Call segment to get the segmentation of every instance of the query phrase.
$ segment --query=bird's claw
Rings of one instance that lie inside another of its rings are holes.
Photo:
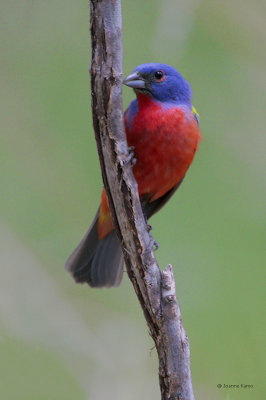
[[[130,164],[132,168],[136,163],[136,158],[134,158],[134,151],[135,147],[134,146],[130,146],[129,148],[128,146],[128,155],[125,160],[125,164]]]
[[[154,251],[158,250],[159,246],[159,243],[153,239],[153,245]]]
[[[154,250],[155,251],[159,248],[159,244],[150,234],[151,241],[150,239],[150,243],[148,247],[148,251]]]

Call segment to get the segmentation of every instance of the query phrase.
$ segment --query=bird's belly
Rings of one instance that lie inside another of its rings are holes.
[[[140,196],[146,194],[150,196],[152,201],[162,196],[176,185],[184,176],[193,159],[196,150],[199,137],[195,130],[195,126],[191,127],[190,124],[183,124],[181,126],[177,126],[169,130],[169,127],[160,126],[160,128],[157,132],[148,130],[142,131],[142,135],[134,135],[132,141],[128,144],[135,147],[135,152],[136,164],[133,169],[134,174],[138,185]]]

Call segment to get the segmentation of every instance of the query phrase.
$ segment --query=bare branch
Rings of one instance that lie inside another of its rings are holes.
[[[92,49],[91,72],[92,110],[94,127],[104,184],[107,194],[114,225],[122,247],[127,270],[142,308],[157,349],[159,360],[159,375],[162,400],[171,399],[194,400],[190,370],[190,356],[188,340],[183,327],[181,315],[175,293],[175,284],[172,268],[169,264],[162,273],[152,250],[153,244],[146,221],[143,215],[138,193],[138,188],[128,161],[129,156],[123,122],[122,99],[122,43],[121,10],[120,0],[91,0],[91,33]]]

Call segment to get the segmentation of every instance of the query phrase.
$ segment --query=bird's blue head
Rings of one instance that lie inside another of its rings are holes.
[[[158,101],[168,103],[182,104],[191,106],[192,91],[188,83],[176,69],[166,64],[156,63],[148,63],[137,66],[131,74],[127,76],[123,82],[126,85],[134,89],[137,94],[140,93],[146,94]]]

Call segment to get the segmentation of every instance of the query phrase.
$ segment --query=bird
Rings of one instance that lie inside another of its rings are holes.
[[[192,103],[192,91],[189,84],[175,68],[169,65],[160,63],[147,63],[139,65],[123,80],[123,84],[134,90],[136,97],[130,104],[124,114],[125,128],[128,146],[133,149],[135,162],[133,173],[136,180],[143,212],[147,220],[164,206],[181,184],[198,148],[201,137],[199,126],[199,116]],[[66,268],[77,283],[87,283],[93,288],[120,286],[123,273],[123,259],[121,247],[113,227],[105,189],[103,189],[99,208],[89,229],[80,243],[67,260]]]

